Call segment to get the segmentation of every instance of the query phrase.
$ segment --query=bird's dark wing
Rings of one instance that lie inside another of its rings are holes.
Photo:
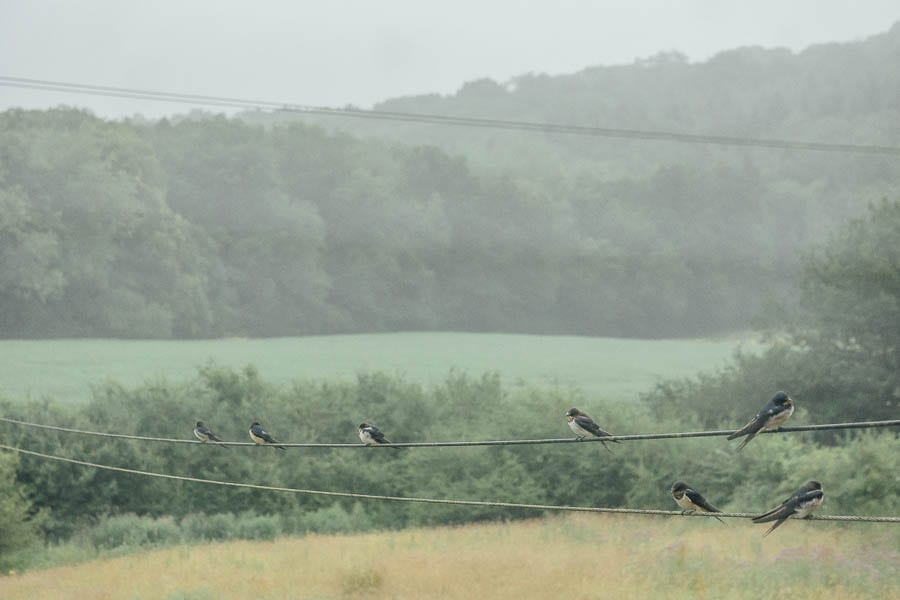
[[[612,435],[601,428],[589,417],[585,415],[580,415],[575,417],[575,422],[583,429],[589,432],[596,437],[608,437]]]
[[[806,507],[808,503],[820,500],[823,496],[822,490],[808,490],[801,488],[787,500],[777,507],[766,513],[752,519],[756,523],[768,522],[774,520],[775,522],[766,532],[764,536],[768,535],[798,511],[798,509]]]
[[[709,512],[722,512],[713,506],[698,492],[690,488],[685,490],[685,494],[691,502]]]
[[[750,433],[743,439],[737,448],[737,451],[741,451],[750,441],[756,437],[759,432],[759,428],[751,433]]]
[[[732,440],[747,434],[750,433],[757,424],[759,420],[759,415],[756,415],[743,427],[727,436],[726,440]]]
[[[388,444],[390,443],[386,438],[384,434],[377,427],[371,426],[363,429],[378,443],[383,444]]]
[[[221,442],[222,440],[216,436],[210,428],[206,426],[196,428],[199,432],[213,441]]]
[[[272,437],[269,433],[264,430],[261,430],[262,434],[261,436],[267,443],[272,444],[277,448],[283,451],[287,449],[281,445],[277,445],[278,441]]]
[[[774,407],[774,404],[770,402],[759,412],[742,428],[727,436],[728,441],[744,435],[753,434],[757,433],[765,424],[769,417],[767,414],[768,410]]]
[[[780,405],[770,402],[744,428],[728,436],[729,440],[734,439],[742,435],[747,435],[747,438],[738,446],[738,450],[742,449],[762,430],[773,417],[782,413],[790,409],[788,405]]]
[[[777,519],[786,518],[795,512],[798,506],[798,504],[795,496],[792,497],[763,514],[752,518],[753,523],[763,523],[773,521]]]
[[[794,514],[800,506],[816,498],[821,498],[823,494],[821,490],[809,490],[805,487],[801,487],[790,496],[768,512],[753,518],[752,521],[756,523],[760,523],[772,521],[781,518],[786,518]]]
[[[258,426],[251,429],[254,435],[262,439],[266,442],[272,444],[278,443],[267,431],[260,426]]]
[[[764,537],[769,535],[771,533],[786,521],[788,517],[786,516],[787,517],[780,518],[776,521],[773,524],[769,529],[765,532]]]
[[[790,408],[788,405],[780,405],[770,400],[744,427],[728,436],[728,440],[734,439],[743,435],[751,434],[755,434],[759,432],[773,416],[781,413]]]

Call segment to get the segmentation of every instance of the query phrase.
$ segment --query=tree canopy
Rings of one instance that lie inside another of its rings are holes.
[[[872,203],[900,195],[900,166],[893,156],[726,147],[391,123],[318,118],[246,114],[235,118],[201,114],[171,120],[110,122],[70,108],[44,111],[7,110],[0,119],[0,337],[100,336],[185,338],[230,335],[259,336],[430,329],[650,337],[701,335],[746,328],[768,298],[789,299],[798,291],[800,252]],[[817,46],[796,55],[783,50],[736,49],[695,65],[674,54],[621,67],[597,67],[567,76],[524,75],[504,86],[488,80],[468,83],[456,95],[401,98],[385,102],[383,109],[759,137],[898,145],[900,26],[862,42]]]

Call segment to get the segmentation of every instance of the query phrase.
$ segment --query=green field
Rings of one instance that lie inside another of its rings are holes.
[[[496,370],[507,385],[525,384],[575,386],[590,395],[602,395],[609,400],[631,400],[661,379],[686,376],[723,366],[738,346],[748,351],[759,350],[760,344],[735,338],[718,340],[645,340],[557,336],[449,333],[396,333],[260,339],[226,339],[191,341],[85,340],[0,340],[0,389],[6,398],[52,398],[81,401],[90,397],[91,385],[109,379],[131,386],[156,377],[177,380],[193,377],[198,367],[211,362],[222,366],[241,367],[252,363],[266,380],[276,383],[312,378],[352,378],[359,372],[384,371],[427,384],[441,381],[452,368],[475,374]]]

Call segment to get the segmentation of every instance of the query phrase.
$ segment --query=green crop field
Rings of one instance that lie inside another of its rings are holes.
[[[759,598],[824,599],[897,598],[899,593],[897,532],[875,525],[790,521],[769,537],[762,537],[765,527],[732,518],[724,525],[709,519],[641,516],[577,515],[520,522],[349,535],[313,535],[264,541],[246,541],[171,548],[0,577],[0,597],[8,600],[181,599],[245,598],[310,599],[373,598],[419,599],[680,598]]]
[[[278,383],[307,378],[353,378],[359,372],[384,371],[427,384],[441,380],[452,368],[476,374],[497,371],[507,385],[527,384],[575,386],[588,394],[603,395],[611,400],[631,400],[661,379],[686,376],[723,366],[738,346],[749,352],[761,348],[757,342],[735,338],[718,340],[645,340],[559,336],[449,333],[396,333],[388,334],[322,336],[266,339],[226,339],[191,341],[99,340],[0,340],[0,393],[8,398],[43,397],[80,401],[90,397],[91,384],[111,379],[130,386],[152,378],[182,379],[192,377],[198,368],[211,362],[222,366],[241,367],[252,363],[266,380]]]

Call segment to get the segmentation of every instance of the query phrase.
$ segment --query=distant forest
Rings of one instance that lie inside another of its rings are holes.
[[[159,122],[102,120],[82,111],[62,108],[48,111],[9,110],[0,114],[0,337],[158,337],[275,336],[399,330],[447,330],[653,337],[706,335],[748,327],[769,301],[788,301],[795,294],[802,254],[848,219],[885,198],[900,199],[900,161],[896,156],[780,150],[596,138],[340,119],[247,114],[232,118],[199,113]],[[378,109],[665,131],[862,144],[900,146],[900,27],[858,43],[818,45],[796,55],[786,50],[738,49],[694,65],[677,54],[665,54],[627,66],[597,67],[567,76],[526,75],[502,84],[487,80],[468,83],[456,95],[401,98],[384,103]]]

